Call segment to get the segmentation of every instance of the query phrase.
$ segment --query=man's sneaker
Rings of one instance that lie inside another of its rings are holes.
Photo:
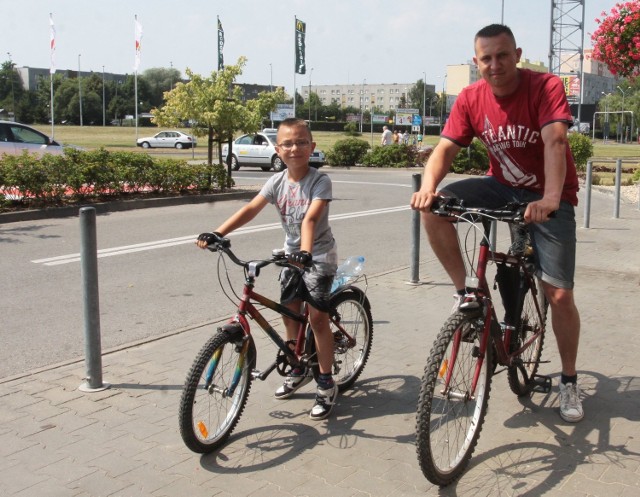
[[[285,378],[283,385],[279,387],[276,391],[274,395],[276,399],[286,399],[290,397],[299,389],[303,386],[309,383],[312,379],[311,374],[304,374],[302,375],[290,375]]]
[[[322,420],[328,417],[332,413],[338,393],[338,386],[334,382],[334,385],[328,389],[324,389],[318,386],[316,396],[315,404],[311,410],[309,415],[312,420]]]
[[[560,415],[564,421],[575,423],[579,421],[583,418],[584,414],[580,397],[580,390],[577,384],[573,383],[565,383],[567,384],[560,383],[559,387],[560,389]]]
[[[452,314],[459,311],[465,312],[469,312],[477,310],[480,308],[480,304],[477,299],[475,295],[470,294],[461,295],[457,293],[453,295],[454,300],[454,304],[451,311]]]

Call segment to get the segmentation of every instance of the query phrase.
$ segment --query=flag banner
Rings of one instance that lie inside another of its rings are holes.
[[[49,18],[50,24],[50,74],[54,74],[56,70],[55,67],[55,39],[56,35],[55,28],[52,16],[50,13],[50,20]]]
[[[224,43],[224,33],[222,25],[220,20],[218,17],[217,21],[218,37],[218,70],[222,70],[224,67],[223,51]]]
[[[300,20],[296,19],[295,22],[295,55],[296,53],[295,62],[295,72],[298,74],[306,74],[305,48],[305,44],[306,24]]]
[[[137,71],[140,65],[141,59],[141,45],[143,32],[142,27],[138,20],[136,15],[135,20],[135,54],[134,71],[138,72]]]

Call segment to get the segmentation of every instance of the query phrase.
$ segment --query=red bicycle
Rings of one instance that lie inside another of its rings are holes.
[[[518,396],[525,396],[535,389],[550,391],[551,379],[537,375],[542,353],[548,304],[535,274],[534,257],[523,215],[527,204],[510,204],[501,209],[467,208],[462,201],[451,198],[440,198],[431,209],[436,215],[456,218],[458,237],[467,268],[467,286],[475,289],[469,303],[462,306],[447,319],[434,342],[422,379],[417,409],[416,430],[417,456],[421,468],[428,481],[441,486],[448,485],[461,475],[469,461],[478,441],[488,406],[492,377],[500,366],[506,371],[510,388]],[[512,239],[511,247],[506,253],[492,250],[490,240],[493,221],[509,222]],[[489,264],[496,264],[494,289],[498,288],[505,317],[501,320],[486,277]]]
[[[207,248],[219,254],[218,277],[222,287],[222,272],[229,271],[224,263],[228,259],[244,269],[245,279],[241,296],[224,294],[237,305],[237,314],[208,340],[197,355],[187,376],[180,400],[179,423],[182,440],[191,450],[198,453],[212,452],[225,443],[241,417],[254,379],[265,380],[275,369],[282,376],[289,374],[293,368],[301,368],[316,379],[320,373],[313,333],[308,323],[308,307],[304,302],[300,313],[292,312],[286,307],[256,292],[255,285],[262,269],[272,264],[301,271],[305,270],[289,263],[283,251],[274,251],[271,257],[262,260],[242,261],[233,253],[229,239],[221,238]],[[365,291],[355,286],[356,281],[344,281],[332,292],[329,311],[334,343],[334,364],[332,373],[340,392],[350,388],[362,372],[370,354],[373,337],[373,324],[370,304]],[[257,350],[252,336],[249,318],[253,319],[279,349],[274,362],[262,371],[256,370]],[[297,338],[293,343],[286,342],[266,319],[257,304],[299,322]],[[357,278],[363,278],[366,284],[366,276],[361,275]]]

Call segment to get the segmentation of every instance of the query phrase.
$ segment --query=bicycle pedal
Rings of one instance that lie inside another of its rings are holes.
[[[535,375],[532,380],[534,384],[532,391],[540,393],[549,393],[552,388],[552,381],[550,376],[542,375]]]

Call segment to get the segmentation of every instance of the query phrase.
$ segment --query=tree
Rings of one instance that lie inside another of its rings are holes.
[[[595,19],[599,26],[592,35],[593,49],[593,58],[606,64],[611,73],[633,79],[640,75],[640,0],[634,0],[616,4],[611,10],[609,16],[602,12],[603,19]]]
[[[246,61],[246,57],[240,57],[236,65],[230,65],[217,72],[212,72],[210,78],[205,78],[187,69],[188,83],[176,83],[173,90],[165,93],[165,104],[160,108],[152,110],[153,122],[162,126],[176,126],[185,121],[193,121],[195,136],[206,136],[208,140],[208,164],[210,171],[211,184],[216,171],[213,167],[213,144],[217,143],[218,148],[219,166],[222,166],[222,143],[232,140],[237,131],[248,133],[254,132],[260,129],[264,118],[270,111],[275,110],[276,104],[285,100],[284,90],[280,87],[274,92],[263,92],[254,100],[242,101],[242,88],[233,84],[237,76],[241,75]],[[223,187],[225,182],[217,181]]]

